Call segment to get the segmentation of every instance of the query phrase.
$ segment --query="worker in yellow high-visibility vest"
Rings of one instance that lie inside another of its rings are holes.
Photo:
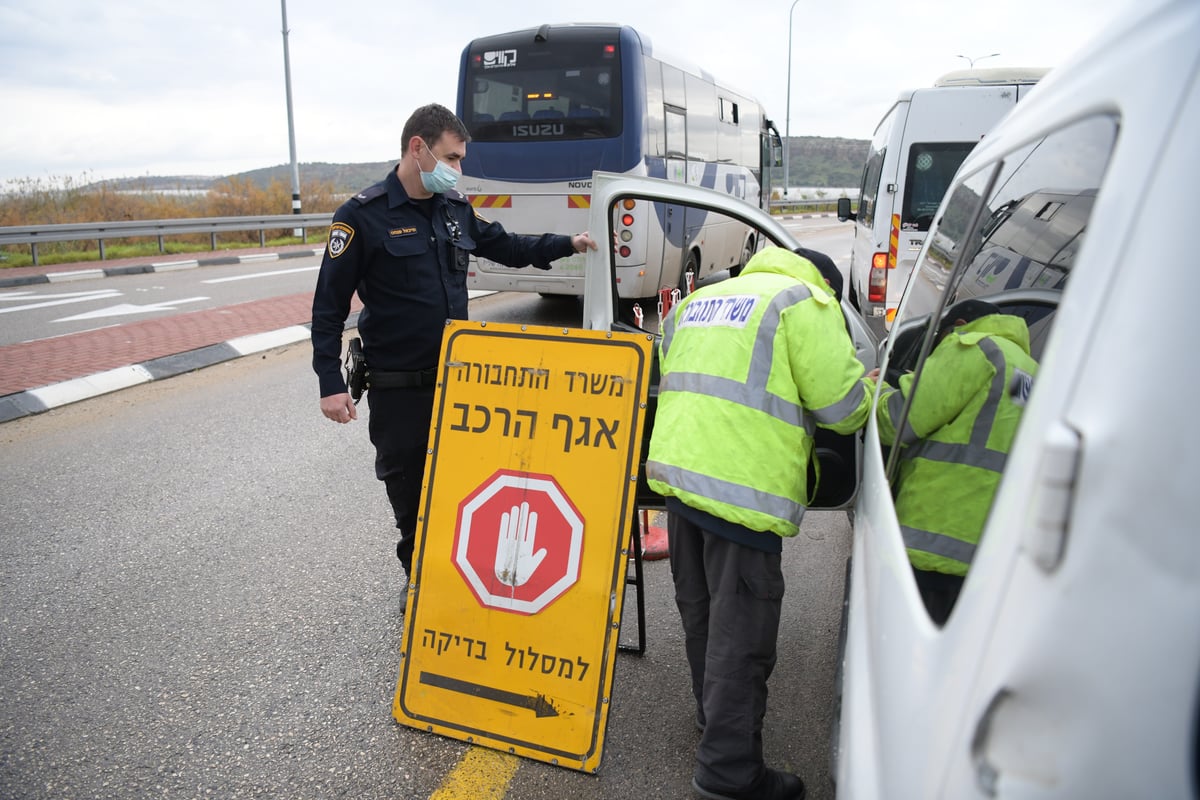
[[[651,488],[666,497],[670,559],[702,735],[697,751],[692,788],[706,798],[803,798],[806,789],[799,776],[765,767],[761,737],[768,678],[773,669],[784,584],[781,566],[782,539],[797,534],[808,501],[814,425],[847,434],[861,428],[868,418],[874,383],[856,356],[833,285],[842,285],[832,261],[822,254],[805,251],[808,258],[774,246],[756,254],[737,277],[699,289],[679,303],[664,323],[660,354],[662,380],[646,469]]]
[[[934,621],[945,623],[956,601],[983,528],[1037,368],[1031,353],[1029,332],[1025,321],[983,300],[969,299],[953,305],[943,316],[936,345],[921,370],[917,390],[912,388],[913,374],[901,376],[899,388],[883,387],[876,412],[881,442],[890,445],[898,442],[904,449],[896,482],[896,512],[919,590]],[[908,395],[914,395],[902,435],[898,435],[896,425]]]

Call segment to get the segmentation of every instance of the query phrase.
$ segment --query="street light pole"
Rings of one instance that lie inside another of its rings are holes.
[[[787,90],[785,126],[784,161],[784,176],[783,199],[787,198],[789,186],[790,140],[790,103],[791,99],[792,51],[792,16],[795,7],[799,0],[793,0],[789,12],[788,58],[787,75]]]
[[[294,214],[301,214],[300,182],[296,149],[293,116],[293,107],[290,72],[290,63],[288,43],[288,31],[286,12],[286,0],[281,0],[283,46],[285,74],[286,102],[287,112],[290,160],[292,179],[292,206]],[[293,230],[293,235],[303,237],[303,229],[298,228]]]
[[[999,53],[994,53],[989,55],[973,58],[963,55],[956,55],[957,58],[968,60],[971,69],[974,67],[976,61],[978,61],[993,57],[999,56]]]

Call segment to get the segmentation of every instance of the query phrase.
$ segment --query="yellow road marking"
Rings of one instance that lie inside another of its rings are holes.
[[[471,747],[447,776],[439,788],[430,796],[429,800],[502,800],[521,760],[517,756],[479,747]]]

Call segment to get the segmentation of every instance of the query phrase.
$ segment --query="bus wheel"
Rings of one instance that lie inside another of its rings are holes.
[[[730,277],[737,277],[754,254],[754,242],[753,237],[748,237],[744,243],[740,263],[729,268],[729,273]]]
[[[693,274],[693,288],[697,287],[699,282],[699,272],[700,262],[698,252],[694,249],[690,249],[684,266],[679,277],[678,287],[682,296],[687,296],[688,291],[687,282],[687,272],[690,270]]]

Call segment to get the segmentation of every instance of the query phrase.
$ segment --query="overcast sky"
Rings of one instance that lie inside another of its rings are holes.
[[[900,89],[930,84],[938,75],[969,65],[960,55],[978,59],[977,67],[1056,66],[1135,0],[1008,0],[987,4],[958,0],[748,0],[724,4],[695,0],[680,5],[646,0],[553,0],[468,0],[410,3],[393,0],[286,0],[297,159],[301,162],[371,162],[398,158],[400,129],[411,110],[430,101],[455,106],[455,80],[461,50],[473,37],[556,22],[619,22],[640,29],[658,50],[680,55],[762,102],[782,134],[867,138]],[[99,0],[0,0],[0,188],[13,179],[79,180],[156,175],[222,175],[290,162],[284,70],[281,3],[274,0]],[[790,123],[788,117],[789,8],[792,16]]]

